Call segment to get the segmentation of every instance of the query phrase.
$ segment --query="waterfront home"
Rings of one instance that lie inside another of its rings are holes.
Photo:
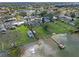
[[[65,21],[68,22],[72,21],[73,18],[68,16],[63,15],[59,15],[59,17],[60,19]]]

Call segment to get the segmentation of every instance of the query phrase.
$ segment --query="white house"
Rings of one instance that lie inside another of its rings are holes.
[[[27,33],[30,38],[34,37],[34,36],[33,33],[35,34],[36,34],[36,30],[35,32],[34,30],[32,34],[32,31],[29,30]]]

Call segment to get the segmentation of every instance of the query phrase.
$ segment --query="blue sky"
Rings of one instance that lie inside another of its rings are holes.
[[[79,0],[0,0],[0,2],[79,2]]]
[[[0,0],[0,2],[40,2],[41,1],[42,2],[47,1],[51,2],[53,0]]]

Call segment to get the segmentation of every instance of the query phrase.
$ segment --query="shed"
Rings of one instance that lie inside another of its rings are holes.
[[[29,30],[27,33],[30,38],[34,37],[34,36],[33,33],[35,34],[36,34],[36,30],[35,32],[34,30],[32,34],[32,31]]]

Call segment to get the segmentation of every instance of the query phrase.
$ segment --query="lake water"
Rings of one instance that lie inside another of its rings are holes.
[[[51,44],[53,45],[52,48],[53,46],[53,51],[50,51],[54,54],[47,56],[48,58],[49,56],[52,57],[79,57],[79,34],[68,34],[66,35],[67,39],[63,38],[62,40],[65,46],[65,49],[60,50],[56,44],[55,43]],[[2,52],[1,51],[0,56],[7,56],[6,53],[7,52]],[[23,48],[23,47],[22,46],[22,48]]]
[[[61,48],[60,50],[56,43],[53,42],[52,45],[52,50],[50,51],[51,46],[50,48],[45,48],[46,51],[49,51],[44,53],[45,55],[42,55],[46,57],[47,54],[47,58],[48,57],[50,56],[51,57],[78,57],[79,55],[79,34],[67,34],[66,36],[65,34],[65,38],[64,36],[61,40],[61,38],[56,41],[60,41],[61,42],[62,41],[64,43],[65,47],[66,48],[61,50]],[[50,40],[49,43],[51,43]],[[27,55],[26,52],[25,55]],[[45,47],[45,46],[44,45],[44,47]],[[27,50],[26,49],[26,51],[27,51]],[[40,55],[41,55],[41,54],[40,53]],[[50,55],[48,55],[48,54],[49,54]],[[37,55],[36,54],[36,56],[37,56]],[[24,57],[25,57],[25,56],[24,55]],[[31,57],[31,56],[30,55],[30,57]],[[45,53],[46,53],[46,54],[45,54]]]
[[[66,48],[62,50],[61,50],[57,48],[56,53],[57,51],[56,56],[63,57],[79,57],[79,34],[74,34],[70,35],[72,34],[67,34],[67,40],[64,41],[65,46]]]

